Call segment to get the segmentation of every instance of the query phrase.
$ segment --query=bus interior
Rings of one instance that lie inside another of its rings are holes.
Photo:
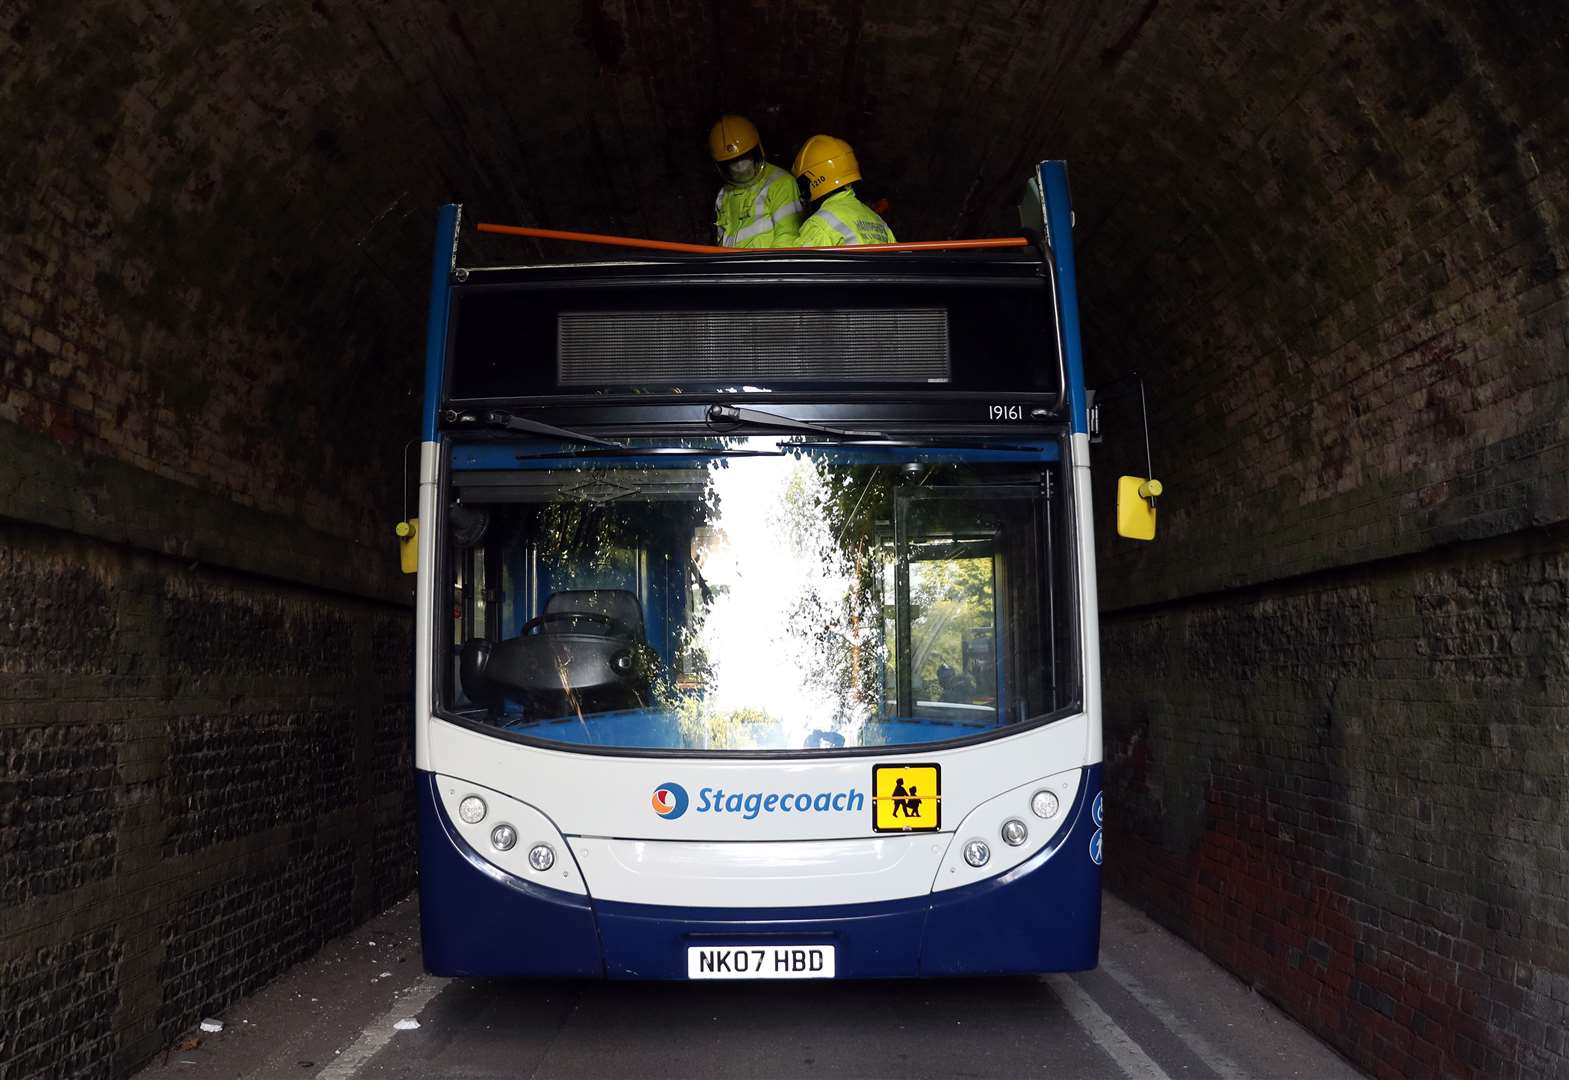
[[[453,661],[448,672],[450,710],[460,719],[555,743],[665,751],[794,751],[951,742],[1050,718],[1078,702],[1073,584],[1057,442],[1008,450],[859,447],[773,436],[650,440],[626,453],[601,456],[566,446],[521,455],[524,467],[456,470],[449,519]],[[494,448],[475,447],[473,460],[494,459]]]

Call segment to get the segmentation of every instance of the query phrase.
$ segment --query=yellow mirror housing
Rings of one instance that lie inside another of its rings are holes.
[[[1123,476],[1118,479],[1117,498],[1117,534],[1126,538],[1146,541],[1153,540],[1156,534],[1156,516],[1155,499],[1163,493],[1163,487],[1158,480],[1131,476]]]
[[[398,522],[394,529],[398,538],[401,567],[403,574],[412,574],[417,572],[418,562],[418,518],[412,518]]]

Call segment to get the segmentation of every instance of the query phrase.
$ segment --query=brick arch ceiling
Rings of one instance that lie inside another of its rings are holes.
[[[89,0],[0,11],[0,228],[8,357],[0,390],[0,418],[82,454],[106,456],[364,541],[396,512],[396,454],[413,427],[432,208],[456,198],[486,219],[684,239],[705,237],[715,181],[702,156],[705,127],[721,109],[754,116],[776,161],[816,129],[851,138],[901,237],[939,238],[1009,229],[1015,192],[1030,163],[1047,155],[1071,160],[1088,350],[1094,370],[1148,372],[1168,471],[1191,495],[1169,515],[1173,544],[1128,568],[1151,570],[1206,541],[1196,522],[1246,524],[1231,509],[1240,494],[1279,508],[1405,485],[1431,462],[1429,428],[1473,450],[1468,412],[1488,385],[1502,401],[1553,346],[1520,331],[1508,356],[1467,337],[1466,321],[1503,303],[1519,326],[1564,291],[1566,15],[1557,3],[1232,3],[865,0],[758,5],[662,0],[445,4],[324,0],[236,5]],[[1245,565],[1188,584],[1215,585],[1272,572]],[[1542,398],[1515,426],[1530,431],[1560,402]],[[1472,373],[1463,387],[1434,375],[1456,367]]]

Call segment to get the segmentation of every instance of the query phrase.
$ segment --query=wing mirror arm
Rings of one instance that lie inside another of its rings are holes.
[[[418,440],[409,440],[405,445],[403,455],[403,515],[394,528],[399,547],[400,567],[404,574],[416,574],[418,567],[418,538],[419,522],[417,517],[410,517],[408,513],[409,467],[409,450]]]
[[[1163,493],[1163,483],[1154,478],[1145,389],[1142,379],[1135,370],[1112,383],[1133,382],[1137,384],[1146,454],[1146,477],[1125,476],[1119,477],[1117,493],[1117,534],[1130,539],[1153,540],[1156,532],[1156,502]],[[1094,400],[1094,436],[1099,434],[1100,406],[1107,398],[1102,395]]]

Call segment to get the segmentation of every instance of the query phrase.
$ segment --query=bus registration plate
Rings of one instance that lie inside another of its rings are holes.
[[[769,945],[765,946],[693,946],[688,948],[688,975],[690,979],[786,979],[833,978],[835,974],[835,948],[831,945]]]

